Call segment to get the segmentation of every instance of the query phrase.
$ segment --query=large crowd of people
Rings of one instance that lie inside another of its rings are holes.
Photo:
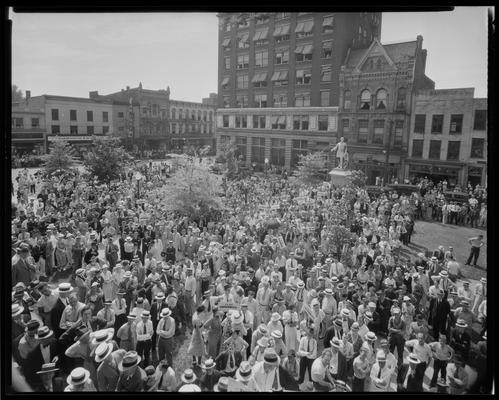
[[[373,195],[351,184],[338,189],[326,182],[306,189],[278,176],[254,176],[226,183],[225,210],[193,218],[167,211],[159,198],[149,195],[169,181],[164,167],[145,164],[123,174],[120,179],[105,185],[79,172],[31,180],[28,172],[20,172],[18,198],[12,217],[12,377],[21,377],[26,391],[49,392],[131,392],[272,391],[397,392],[490,393],[491,383],[487,368],[487,280],[483,277],[473,291],[468,282],[459,280],[460,266],[452,248],[438,247],[432,254],[419,253],[415,259],[400,251],[411,242],[419,195],[405,196],[392,192]],[[468,264],[476,264],[484,236],[470,237],[471,252]],[[186,337],[189,342],[184,357],[189,357],[188,366],[177,373],[178,351]],[[434,369],[428,383],[423,381],[430,364]],[[138,171],[144,179],[136,181]]]

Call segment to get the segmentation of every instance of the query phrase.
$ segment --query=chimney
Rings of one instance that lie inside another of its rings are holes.
[[[422,35],[418,35],[417,38],[417,45],[418,49],[421,49],[422,47],[423,39]]]
[[[31,95],[31,91],[30,90],[26,90],[25,93],[25,95],[26,101],[30,100]]]
[[[126,89],[127,91],[130,90],[130,86],[126,86]]]
[[[89,93],[89,97],[90,99],[94,99],[99,97],[98,92],[99,91],[90,91]]]

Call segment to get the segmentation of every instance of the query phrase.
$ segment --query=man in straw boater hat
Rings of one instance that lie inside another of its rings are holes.
[[[56,367],[56,363],[46,363],[41,366],[41,369],[37,373],[40,377],[42,384],[34,388],[35,392],[63,392],[64,388],[64,380],[60,377],[55,377],[56,373],[60,369]]]
[[[460,355],[464,361],[467,361],[469,353],[471,340],[470,334],[467,331],[468,325],[464,319],[458,319],[454,328],[451,329],[450,340],[449,345],[454,349],[455,353]]]
[[[121,326],[116,334],[116,337],[119,342],[120,348],[121,348],[127,351],[134,350],[136,349],[137,338],[136,336],[135,323],[136,317],[133,313],[127,316],[127,322]]]
[[[193,370],[189,368],[189,369],[184,370],[181,377],[182,385],[178,390],[180,392],[201,392],[201,388],[196,384],[197,378],[197,377]]]
[[[56,363],[59,367],[58,358],[59,360],[60,347],[53,335],[53,331],[46,326],[40,326],[37,331],[34,338],[38,341],[38,345],[29,354],[27,358],[27,364],[29,365],[29,369],[35,372],[41,369],[42,365],[48,363]]]
[[[408,364],[402,364],[398,371],[397,380],[397,392],[406,392],[410,393],[419,392],[423,392],[423,382],[424,374],[417,367],[420,361],[416,354],[410,353],[407,358]]]
[[[144,371],[139,366],[141,358],[136,351],[127,351],[123,358],[118,364],[118,367],[120,374],[117,385],[116,391],[121,392],[138,392],[142,391],[142,387],[143,379],[146,375]]]
[[[150,356],[152,341],[153,329],[153,325],[150,319],[150,312],[146,310],[143,310],[140,316],[141,320],[137,322],[135,327],[136,331],[137,343],[137,347],[136,347],[138,355],[143,356],[144,360],[146,366],[150,364]]]
[[[166,359],[162,359],[157,366],[156,371],[158,381],[157,390],[159,391],[172,392],[176,390],[178,385],[174,370],[173,369]]]
[[[277,391],[282,391],[282,388],[280,384],[279,369],[279,357],[273,348],[267,348],[264,353],[264,360],[256,363],[253,368],[254,378],[258,391],[262,392]]]
[[[71,374],[67,377],[67,381],[68,385],[64,390],[64,392],[95,392],[96,389],[90,377],[90,372],[84,368],[78,367],[71,371]]]
[[[257,386],[253,376],[253,369],[248,361],[243,361],[236,372],[235,377],[236,381],[245,386],[243,391],[252,392],[257,392]]]
[[[386,362],[387,360],[384,350],[380,349],[376,355],[376,363],[372,367],[370,373],[370,378],[369,383],[368,392],[388,392],[393,372],[393,371]]]
[[[312,364],[311,370],[311,374],[313,385],[314,391],[327,392],[334,388],[334,379],[331,375],[329,366],[332,356],[331,349],[324,349],[321,354]]]
[[[297,354],[300,358],[299,364],[300,376],[298,384],[302,384],[304,382],[305,374],[308,368],[309,381],[312,381],[311,372],[311,368],[317,354],[317,342],[314,336],[314,330],[315,328],[312,324],[306,332],[306,336],[301,337],[299,346]]]
[[[97,385],[99,391],[114,392],[116,389],[119,377],[119,373],[118,366],[126,353],[126,350],[120,349],[113,351],[113,344],[110,342],[104,342],[99,344],[95,350],[95,362],[99,365],[97,369]]]
[[[447,327],[447,319],[450,312],[450,306],[448,302],[444,296],[444,289],[438,289],[436,297],[430,300],[428,324],[432,326],[433,330],[432,334],[435,340],[438,340],[439,333],[446,333]]]
[[[158,359],[161,360],[165,358],[168,362],[169,365],[173,365],[174,336],[175,332],[175,320],[171,317],[172,311],[166,307],[161,310],[159,317],[161,318],[157,324],[156,333],[158,336],[158,340],[157,344],[158,348]]]
[[[202,369],[204,373],[200,380],[200,386],[202,391],[209,392],[213,391],[213,387],[218,381],[222,374],[216,369],[215,370],[216,364],[212,358],[208,358],[208,359],[204,361],[201,365],[201,369]]]

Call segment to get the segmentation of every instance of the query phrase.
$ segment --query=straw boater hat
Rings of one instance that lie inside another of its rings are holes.
[[[142,357],[138,356],[138,355],[136,351],[128,351],[124,356],[122,360],[118,365],[118,369],[122,372],[130,369],[136,366],[140,363]]]
[[[228,390],[228,384],[229,382],[228,377],[220,377],[218,383],[214,385],[213,390],[216,392],[227,392]]]
[[[71,293],[73,289],[73,288],[70,283],[66,282],[64,282],[59,284],[57,289],[55,290],[59,293]]]
[[[279,366],[279,358],[276,352],[273,348],[266,348],[264,352],[263,358],[264,363],[270,365]]]
[[[379,350],[376,354],[376,360],[379,361],[386,361],[386,356],[384,351],[383,350]]]
[[[235,376],[238,381],[246,382],[250,380],[253,374],[252,373],[252,368],[249,362],[247,361],[242,361],[239,367],[236,372]]]
[[[448,272],[445,270],[441,270],[443,271],[440,271],[439,275],[442,277],[448,277]]]
[[[18,303],[14,303],[16,304],[12,304],[12,317],[15,317],[23,313],[24,309],[24,307],[19,305]]]
[[[242,314],[238,312],[237,314],[233,314],[231,320],[232,325],[237,325],[242,323],[244,318]]]
[[[158,300],[163,300],[165,298],[165,294],[163,292],[159,292],[155,295],[155,299]]]
[[[262,347],[267,348],[269,344],[269,340],[268,337],[264,336],[257,341],[257,345]]]
[[[418,357],[415,353],[410,353],[407,358],[407,360],[409,363],[416,364],[420,364],[421,362]]]
[[[336,391],[347,392],[351,392],[351,389],[344,381],[340,380],[335,380],[335,387]]]
[[[113,344],[109,342],[105,342],[98,345],[95,351],[95,361],[98,363],[102,362],[111,353],[113,349]]]
[[[340,340],[336,337],[334,337],[330,342],[331,346],[336,348],[339,349],[340,349],[342,344]]]
[[[47,326],[44,326],[40,327],[35,335],[35,339],[39,340],[46,339],[47,339],[53,336],[54,332]]]
[[[480,281],[481,283],[486,284],[487,283],[487,279],[483,277],[480,279]]]
[[[457,327],[461,327],[464,328],[468,327],[468,325],[465,320],[460,318],[460,319],[457,320],[456,325]]]
[[[194,384],[186,384],[184,385],[178,389],[178,392],[201,392],[201,390],[199,386]]]
[[[333,292],[331,288],[327,288],[324,290],[324,294],[328,296],[332,296],[333,294]]]
[[[266,335],[267,335],[268,331],[267,326],[264,324],[260,324],[258,328],[258,330],[261,334]]]
[[[280,314],[276,312],[274,312],[271,317],[271,321],[275,322],[280,320],[281,318]]]
[[[134,320],[136,319],[136,315],[134,314],[129,314],[128,316],[127,314],[127,319]]]
[[[343,325],[343,320],[342,322],[341,318],[336,318],[334,321],[334,323],[336,326],[341,328]]]
[[[186,369],[183,373],[181,377],[182,382],[187,383],[185,384],[190,384],[195,382],[197,378],[192,369]]]
[[[208,358],[207,360],[203,361],[202,366],[201,364],[202,369],[210,369],[215,368],[216,364],[213,360],[212,358]]]
[[[160,316],[163,317],[167,317],[171,315],[172,311],[168,308],[163,308],[161,311]]]
[[[80,367],[76,367],[78,368],[73,369],[70,374],[67,378],[66,380],[69,385],[74,386],[81,385],[88,381],[88,380],[90,376],[90,372],[84,368]]]
[[[276,330],[272,331],[271,335],[272,337],[277,339],[282,338],[282,334],[279,330]]]
[[[42,365],[41,370],[40,370],[35,373],[39,374],[43,374],[46,373],[55,372],[59,370],[59,368],[56,368],[56,363],[47,363]]]
[[[376,341],[377,339],[377,337],[374,332],[370,331],[365,334],[365,339],[368,341]]]
[[[351,316],[350,315],[350,313],[348,309],[347,308],[343,308],[341,311],[341,315],[347,317]]]
[[[91,333],[90,336],[92,338],[91,343],[92,345],[96,345],[110,341],[113,338],[114,334],[114,328],[108,328],[100,330]]]
[[[36,332],[40,326],[40,322],[36,320],[31,320],[27,322],[25,329],[25,331],[34,332]]]

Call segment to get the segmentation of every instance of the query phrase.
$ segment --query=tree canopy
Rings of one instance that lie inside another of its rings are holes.
[[[97,177],[98,180],[104,182],[110,182],[111,180],[118,179],[126,166],[130,164],[133,158],[122,147],[118,138],[106,138],[94,137],[92,149],[85,157],[84,162],[86,167],[90,173]]]
[[[304,155],[300,155],[300,159],[297,168],[293,174],[294,179],[297,184],[308,186],[322,183],[325,179],[327,171],[326,168],[326,159],[327,155],[322,151],[309,153]]]
[[[77,162],[73,156],[71,156],[71,148],[69,143],[65,141],[56,141],[50,148],[49,154],[45,155],[45,162],[43,166],[44,170],[44,174],[49,175],[59,172],[68,171],[72,169],[76,166]]]
[[[23,92],[16,86],[18,85],[13,84],[12,87],[12,102],[16,102],[21,101],[24,97]]]

